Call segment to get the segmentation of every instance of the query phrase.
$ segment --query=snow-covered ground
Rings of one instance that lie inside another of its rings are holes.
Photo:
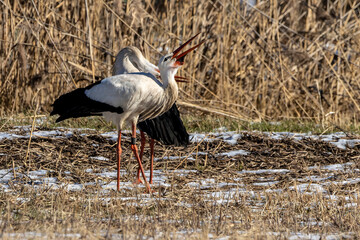
[[[353,147],[355,143],[360,143],[360,139],[347,139],[345,134],[341,133],[337,133],[325,135],[316,135],[301,133],[280,132],[274,133],[265,132],[264,134],[269,136],[274,139],[289,138],[296,140],[300,140],[304,138],[309,138],[329,142],[342,149]],[[43,184],[52,186],[52,188],[57,188],[66,186],[70,191],[82,189],[85,186],[77,184],[69,184],[59,183],[56,178],[45,177],[49,174],[46,170],[31,171],[26,175],[33,181],[35,187],[41,187]],[[201,133],[191,133],[190,138],[192,142],[197,143],[203,141],[209,141],[221,140],[230,144],[236,144],[237,140],[242,137],[242,133],[238,133],[230,131],[221,131],[221,129],[217,132],[205,134]],[[317,192],[323,185],[332,184],[347,184],[360,182],[360,178],[348,179],[341,181],[334,181],[328,172],[329,176],[320,178],[317,176],[309,176],[306,181],[310,179],[313,182],[311,186],[306,187],[307,190],[315,189]],[[32,138],[44,137],[63,138],[69,137],[73,135],[75,131],[80,133],[84,129],[57,128],[54,130],[47,131],[39,130],[32,131]],[[7,132],[0,132],[0,141],[4,139],[25,138],[29,138],[31,126],[18,126]],[[13,169],[0,169],[0,187],[6,191],[10,191],[8,182],[13,180],[14,176],[21,177],[22,173],[16,173],[20,168]],[[259,170],[243,170],[238,172],[238,177],[233,178],[239,180],[238,186],[242,186],[241,180],[243,175],[250,174],[269,174],[290,173],[289,169],[263,169]],[[186,176],[189,170],[178,170],[163,172],[159,170],[155,170],[156,184],[166,184],[169,175],[174,175]],[[309,167],[309,169],[319,168],[328,170],[329,172],[346,171],[355,163],[349,160],[349,163],[328,165],[319,167],[317,166]],[[227,183],[216,183],[211,180],[204,182],[192,182],[188,183],[189,186],[205,188],[219,188]],[[250,153],[243,149],[237,149],[226,152],[218,152],[216,156],[223,156],[232,157],[238,155],[247,155]],[[104,171],[96,174],[102,177],[111,179],[116,176],[116,172]],[[117,140],[117,133],[114,131],[101,134],[101,136],[111,139]],[[185,158],[186,156],[165,156],[161,160],[179,160]],[[253,183],[258,186],[270,186],[276,183],[272,181],[267,182]],[[103,189],[115,189],[115,182],[108,183],[103,185]],[[90,157],[100,161],[109,161],[108,158],[101,156]],[[132,187],[132,183],[122,182],[122,188]],[[205,155],[208,153],[202,152],[191,153],[192,156],[197,155]],[[195,160],[194,158],[187,156],[188,161]],[[351,169],[360,173],[359,169]],[[87,173],[93,170],[88,168]],[[155,158],[155,162],[160,158]],[[298,186],[300,191],[302,186]],[[87,183],[91,185],[96,183]],[[80,135],[87,135],[85,133]]]
[[[154,170],[154,185],[165,188],[172,187],[172,181],[173,177],[189,177],[188,181],[184,186],[204,191],[204,200],[213,202],[215,204],[225,204],[233,201],[234,196],[244,194],[263,199],[267,193],[279,193],[287,191],[295,191],[300,194],[320,194],[334,201],[338,200],[336,193],[328,191],[328,185],[335,185],[342,186],[360,183],[360,177],[350,178],[337,180],[336,176],[340,173],[356,173],[360,176],[360,170],[355,167],[354,160],[349,159],[348,163],[317,166],[312,166],[307,169],[316,172],[315,170],[323,170],[322,174],[305,176],[292,180],[298,184],[289,185],[286,189],[277,187],[280,181],[275,179],[274,175],[291,174],[293,170],[284,168],[274,169],[246,170],[238,171],[229,182],[222,182],[212,177],[202,178],[190,177],[198,174],[197,170],[178,169],[174,170]],[[109,171],[105,169],[85,169],[87,173],[100,177],[102,179],[95,182],[77,183],[69,182],[65,183],[53,176],[49,170],[40,169],[27,172],[19,167],[15,168],[0,169],[0,191],[11,193],[16,191],[14,186],[19,185],[36,189],[51,189],[55,190],[60,188],[70,191],[80,191],[89,186],[97,186],[104,202],[111,200],[106,195],[111,191],[116,189],[116,171]],[[360,143],[360,139],[347,139],[345,134],[339,133],[318,136],[318,135],[285,132],[275,133],[263,133],[274,139],[290,138],[297,141],[308,138],[329,142],[341,149],[352,148],[356,144]],[[190,138],[193,143],[205,141],[209,142],[219,140],[235,145],[238,139],[242,139],[243,133],[227,131],[221,131],[213,133],[192,133]],[[58,128],[50,131],[39,131],[35,130],[32,134],[32,138],[66,138],[82,131],[82,129],[70,129]],[[0,141],[5,139],[30,138],[30,126],[21,126],[6,132],[0,132]],[[154,198],[148,194],[143,194],[140,201],[129,201],[125,204],[144,206],[154,203],[158,198]],[[216,153],[216,157],[233,157],[239,155],[247,156],[250,152],[240,148],[234,150]],[[347,201],[348,207],[357,207],[359,197],[358,192],[351,192],[347,198],[341,201]],[[289,235],[291,239],[319,239],[324,236],[313,234],[306,235],[295,232]],[[121,191],[127,191],[139,186],[129,182],[121,182]],[[118,139],[116,131],[100,134],[104,137],[114,140]],[[162,158],[155,158],[155,160],[180,160],[186,158],[177,156],[166,156]],[[23,238],[42,238],[41,233],[24,233]],[[207,152],[196,152],[186,157],[188,161],[194,160],[195,155],[207,155]],[[95,160],[108,162],[109,158],[102,156],[90,157]],[[325,236],[325,239],[335,239],[348,236],[342,235]],[[258,211],[264,202],[259,201],[257,205],[253,205],[253,211]],[[250,183],[245,183],[245,179],[251,176],[257,180]],[[20,197],[16,201],[22,203],[30,200]],[[131,200],[131,197],[118,197],[124,200]],[[190,207],[190,203],[179,203]],[[121,174],[126,175],[125,170],[121,170]],[[149,177],[149,170],[145,174]],[[276,233],[269,233],[276,237]],[[69,171],[63,174],[70,174]]]
[[[289,138],[295,140],[299,140],[307,138],[328,142],[342,149],[351,148],[360,143],[360,139],[348,139],[345,133],[339,132],[323,135],[316,135],[309,133],[274,132],[261,132],[273,139],[280,139]],[[220,129],[216,132],[204,133],[190,133],[190,141],[194,143],[203,142],[201,141],[209,142],[221,140],[229,144],[236,144],[237,140],[241,138],[245,132],[221,131],[225,129]],[[75,131],[79,132],[84,130],[91,131],[96,131],[91,129],[83,129],[65,128],[59,127],[54,130],[46,131],[33,131],[32,136],[33,138],[40,137],[55,137],[59,138],[64,137],[69,137],[73,135]],[[31,126],[19,126],[7,132],[0,132],[0,141],[4,139],[25,138],[29,138],[30,134]],[[117,135],[116,131],[99,134],[102,136],[117,141]],[[236,152],[226,153],[220,153],[225,155],[246,154],[246,151],[240,149]],[[19,134],[19,132],[24,132],[25,130],[26,134]],[[126,129],[123,133],[130,133]]]

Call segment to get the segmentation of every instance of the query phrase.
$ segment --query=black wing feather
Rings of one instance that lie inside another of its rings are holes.
[[[116,107],[90,99],[86,95],[84,91],[102,82],[99,81],[85,88],[80,88],[59,97],[53,104],[53,110],[50,115],[58,114],[59,116],[56,121],[57,122],[70,118],[77,118],[82,117],[102,115],[102,112],[114,112],[119,114],[123,113],[123,109],[120,107]],[[149,119],[142,122],[138,123],[138,128],[152,138],[159,141],[163,144],[166,145],[185,146],[189,144],[189,135],[180,117],[180,113],[175,103],[174,105],[165,113],[153,119]]]
[[[119,114],[123,113],[123,109],[120,107],[115,107],[108,104],[96,101],[91,99],[86,96],[85,91],[98,84],[102,82],[99,81],[84,88],[79,88],[73,91],[68,93],[61,96],[54,102],[53,106],[53,110],[49,115],[53,115],[57,114],[61,116],[55,121],[58,122],[70,118],[76,118],[81,117],[102,115],[102,112],[114,112]]]
[[[149,119],[139,123],[137,125],[140,130],[147,133],[150,137],[159,141],[163,144],[166,145],[184,146],[189,144],[189,136],[183,123],[180,117],[180,113],[175,103],[168,111],[161,115],[153,119]]]

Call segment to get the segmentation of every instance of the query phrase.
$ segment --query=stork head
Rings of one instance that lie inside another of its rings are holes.
[[[144,57],[139,49],[135,47],[131,46],[132,52],[133,53],[129,56],[131,59],[132,64],[138,69],[140,70],[138,71],[148,72],[154,75],[155,76],[160,76],[157,66],[156,66],[150,62]]]
[[[164,56],[160,59],[158,67],[159,67],[160,71],[162,71],[162,69],[166,71],[175,72],[176,74],[177,69],[181,67],[184,63],[184,59],[186,55],[190,52],[194,50],[201,45],[204,41],[201,42],[195,46],[189,49],[182,53],[180,53],[181,50],[192,41],[195,37],[199,35],[199,33],[198,33],[183,44],[178,48],[171,53]]]
[[[152,74],[155,76],[160,76],[160,73],[157,67],[151,63],[143,56],[141,52],[137,47],[133,46],[128,46],[124,48],[117,54],[116,59],[114,63],[113,70],[113,75],[115,75],[134,72],[147,72]]]

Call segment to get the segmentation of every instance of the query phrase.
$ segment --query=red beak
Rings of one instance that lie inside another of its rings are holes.
[[[180,46],[180,47],[175,50],[174,50],[173,54],[172,59],[176,58],[177,61],[176,62],[181,65],[184,63],[184,59],[187,54],[195,49],[201,45],[204,41],[201,42],[195,46],[184,52],[180,54],[178,53],[187,45],[196,37],[201,33],[199,33],[197,34],[191,38],[186,42]]]
[[[187,78],[179,76],[175,76],[175,81],[178,82],[186,82],[187,84],[187,81],[188,83]]]

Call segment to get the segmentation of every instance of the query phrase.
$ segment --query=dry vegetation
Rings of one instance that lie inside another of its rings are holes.
[[[242,4],[240,0],[197,0],[171,1],[149,0],[106,1],[98,0],[70,1],[46,1],[0,0],[0,116],[9,116],[0,121],[0,130],[10,132],[12,127],[7,126],[14,114],[25,112],[48,114],[51,104],[58,96],[71,90],[110,75],[114,56],[123,46],[132,45],[139,47],[152,62],[156,63],[160,55],[166,53],[199,31],[206,43],[188,58],[180,73],[191,81],[181,85],[179,106],[247,120],[268,120],[297,119],[341,126],[360,121],[360,19],[360,2],[355,0],[335,1],[318,0],[260,1],[254,9]],[[115,172],[115,142],[88,129],[85,136],[80,132],[68,137],[48,137],[0,139],[0,170],[13,169],[0,176],[0,239],[74,238],[99,239],[179,238],[190,237],[197,239],[227,236],[235,238],[285,239],[298,233],[325,236],[340,234],[340,237],[360,237],[359,171],[360,147],[358,143],[352,149],[342,150],[328,143],[308,139],[297,141],[290,139],[275,140],[255,133],[244,135],[234,146],[220,140],[192,145],[185,149],[156,146],[158,160],[154,169],[160,169],[167,185],[158,185],[155,179],[153,197],[143,194],[144,188],[132,186],[118,192],[103,189],[104,185],[115,181],[115,177],[106,177],[99,175],[105,171]],[[125,142],[122,182],[133,181],[136,167]],[[46,177],[55,179],[59,189],[31,179],[29,173],[35,170],[47,170]],[[286,168],[286,173],[238,173],[242,170],[273,169]],[[219,156],[219,153],[239,149],[247,150],[250,154],[233,157]],[[322,167],[331,164],[341,164],[352,162],[345,170],[330,170]],[[66,187],[72,184],[83,184],[83,189],[71,191]],[[187,157],[183,161],[166,159],[167,156]],[[94,156],[108,157],[109,161],[95,160]],[[174,170],[192,170],[185,175]],[[16,132],[25,136],[29,130]],[[322,185],[317,191],[315,184]]]
[[[353,149],[343,150],[331,144],[308,139],[297,141],[291,139],[275,140],[260,134],[245,134],[234,146],[220,140],[195,144],[188,148],[166,148],[156,144],[156,150],[158,159],[155,163],[155,181],[152,187],[154,192],[152,197],[144,193],[144,186],[122,185],[120,193],[103,188],[109,184],[115,187],[116,175],[108,176],[101,174],[105,172],[115,173],[115,141],[104,137],[93,131],[81,131],[67,137],[41,137],[33,138],[30,150],[28,146],[28,138],[7,139],[0,141],[0,169],[11,169],[15,164],[16,169],[0,176],[0,187],[7,185],[0,193],[0,238],[5,239],[43,238],[90,239],[146,239],[152,237],[159,239],[182,239],[186,238],[201,239],[230,236],[236,239],[282,239],[299,234],[307,237],[309,233],[319,237],[334,236],[355,238],[360,236],[359,161],[360,144],[356,144]],[[131,151],[126,141],[124,148],[122,183],[131,182],[135,179],[136,161],[130,157]],[[238,149],[248,151],[249,155],[219,156],[219,153]],[[284,172],[258,172],[239,173],[242,169],[253,170],[267,170],[272,169],[289,169]],[[324,167],[330,164],[342,164],[350,161],[355,162],[335,171]],[[48,171],[44,175],[48,180],[35,179],[32,172],[40,169]],[[179,159],[167,159],[166,156],[189,156],[180,164]],[[56,179],[55,185],[45,184],[51,177]],[[104,156],[110,161],[97,160],[94,156]],[[26,135],[29,131],[15,131],[19,135]],[[68,185],[81,185],[82,189],[72,187],[68,189]],[[147,148],[145,166],[149,169]],[[53,129],[35,129],[36,131]]]
[[[261,1],[252,9],[238,1],[225,0],[168,1],[146,0],[120,1],[104,1],[98,0],[76,1],[16,1],[2,0],[0,4],[1,15],[0,42],[0,56],[1,78],[0,87],[1,115],[31,110],[50,111],[50,105],[56,97],[77,87],[86,85],[99,78],[110,75],[113,57],[125,45],[137,45],[152,62],[157,62],[158,57],[179,45],[182,40],[188,38],[198,32],[202,33],[201,38],[206,38],[206,44],[189,58],[181,74],[191,79],[190,83],[181,85],[180,104],[207,111],[223,113],[241,119],[261,120],[302,118],[323,122],[330,122],[342,125],[359,120],[360,96],[360,78],[359,2],[354,0],[338,1],[315,0],[299,1]]]

